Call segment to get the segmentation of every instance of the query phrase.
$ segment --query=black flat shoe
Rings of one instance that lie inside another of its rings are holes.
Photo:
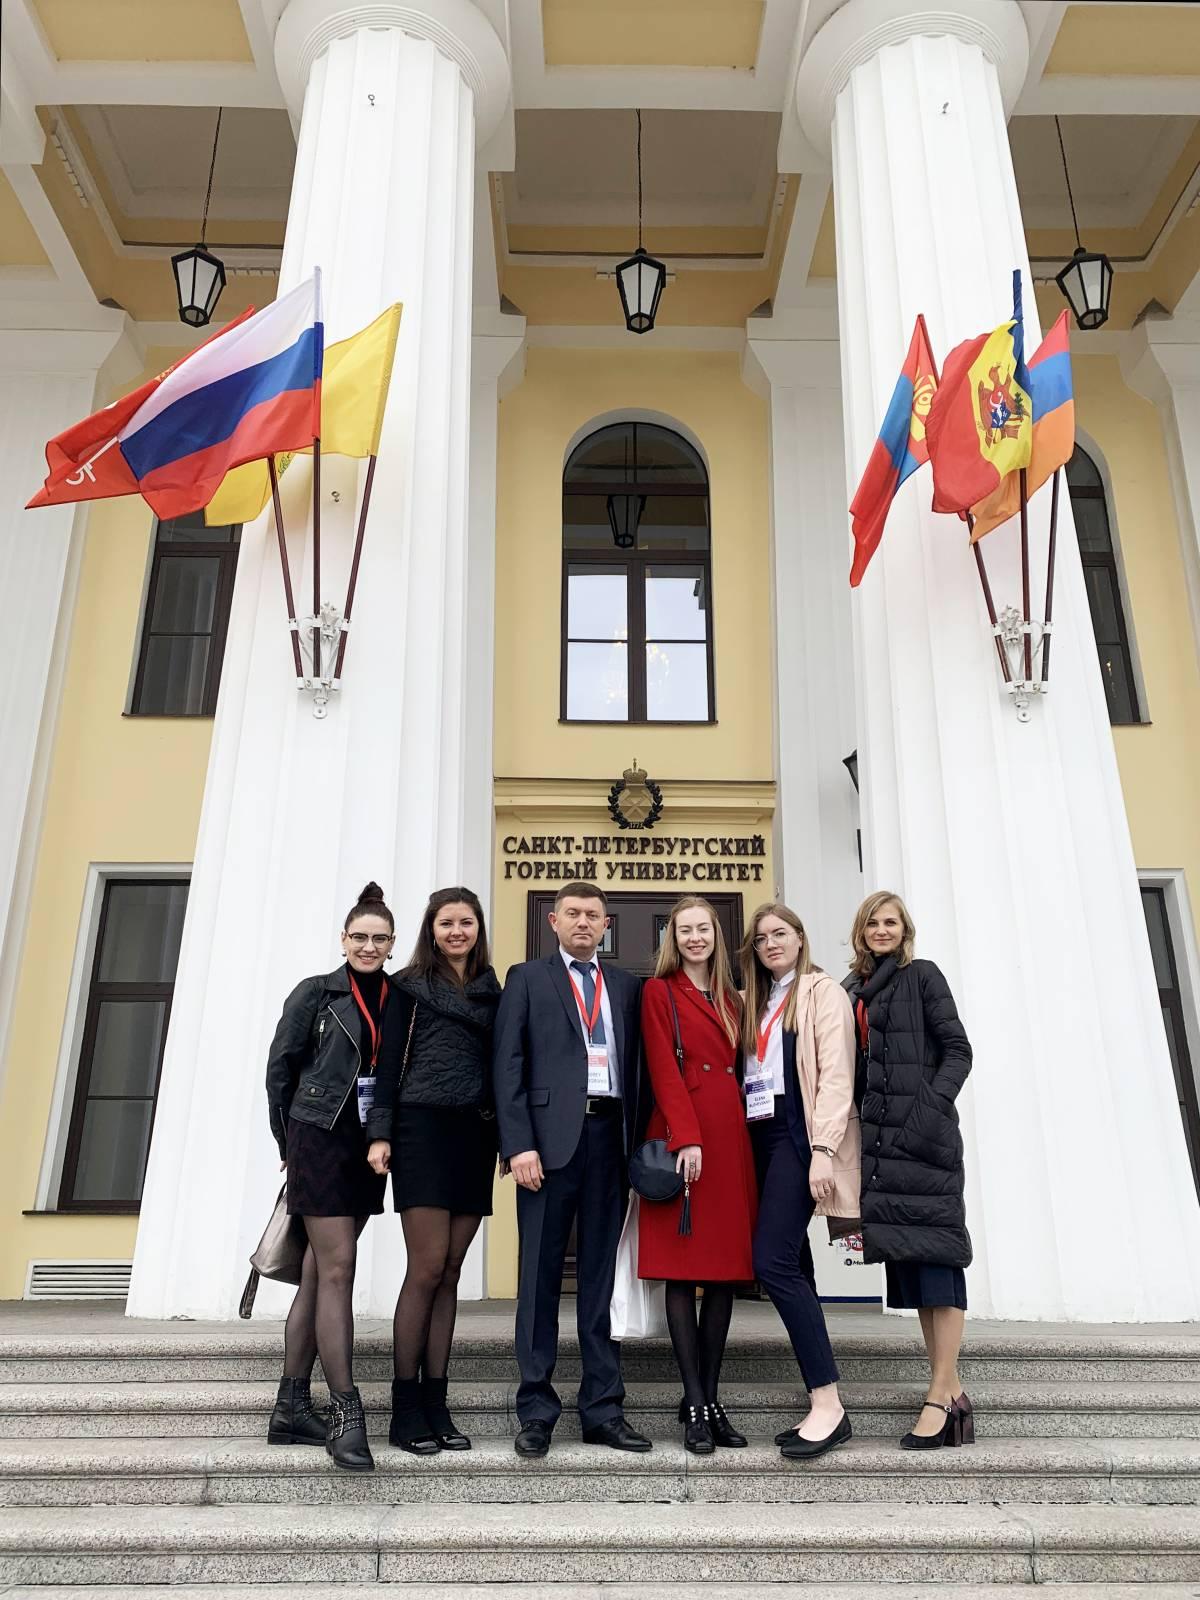
[[[635,1431],[623,1417],[618,1417],[590,1429],[584,1430],[582,1437],[586,1443],[605,1445],[612,1448],[635,1453],[645,1453],[652,1449],[652,1442]]]
[[[551,1440],[551,1427],[544,1422],[534,1420],[523,1425],[514,1442],[515,1451],[520,1456],[531,1459],[547,1456]]]
[[[394,1379],[392,1383],[392,1414],[389,1429],[389,1444],[418,1456],[428,1456],[439,1453],[440,1445],[432,1431],[421,1403],[420,1386],[417,1378],[407,1379]]]
[[[715,1447],[714,1439],[707,1420],[707,1408],[688,1405],[685,1408],[684,1431],[684,1445],[686,1450],[696,1455],[709,1455],[714,1453]]]
[[[946,1420],[938,1432],[932,1435],[918,1435],[910,1431],[900,1441],[900,1448],[908,1450],[930,1450],[945,1447],[957,1447],[960,1443],[960,1415],[954,1404],[944,1405],[926,1400],[922,1408],[934,1409],[944,1413]]]
[[[797,1437],[797,1428],[793,1426],[780,1431],[774,1437],[774,1442],[776,1446],[782,1446]]]
[[[351,1471],[374,1471],[375,1464],[367,1440],[361,1397],[357,1387],[343,1393],[330,1392],[330,1404],[327,1428],[326,1449],[337,1467]]]
[[[706,1405],[707,1418],[710,1432],[716,1445],[723,1448],[742,1448],[747,1446],[748,1439],[732,1426],[721,1403],[714,1400]]]
[[[467,1450],[472,1447],[471,1440],[457,1428],[448,1410],[447,1401],[448,1380],[444,1377],[438,1379],[422,1377],[420,1391],[422,1408],[430,1432],[443,1450]]]
[[[793,1432],[791,1437],[781,1448],[781,1455],[788,1460],[802,1461],[815,1459],[850,1439],[852,1435],[852,1428],[848,1414],[844,1414],[832,1432],[823,1439],[817,1440],[808,1440]]]

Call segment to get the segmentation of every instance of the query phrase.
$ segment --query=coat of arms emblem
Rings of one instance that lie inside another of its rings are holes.
[[[662,814],[663,800],[661,789],[634,760],[634,765],[625,770],[621,780],[613,784],[609,794],[608,807],[613,821],[622,829],[644,830],[652,827]]]
[[[1021,424],[1025,416],[1023,399],[1019,391],[1014,393],[1012,373],[1001,379],[999,366],[992,365],[987,382],[977,383],[978,423],[984,434],[985,445],[990,448],[1005,438],[1014,439],[1019,437]]]

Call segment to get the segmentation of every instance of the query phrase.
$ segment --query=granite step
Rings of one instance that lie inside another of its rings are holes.
[[[658,1585],[773,1582],[882,1584],[1195,1583],[1200,1579],[1200,1510],[1189,1508],[835,1505],[760,1505],[748,1517],[743,1506],[615,1505],[311,1507],[299,1518],[293,1506],[219,1506],[0,1510],[0,1585],[73,1585],[355,1583],[640,1583],[652,1572]]]
[[[494,1584],[393,1582],[383,1591],[376,1582],[321,1584],[319,1600],[379,1600],[382,1593],[396,1600],[664,1600],[665,1587],[652,1584],[506,1583],[502,1591]],[[149,1584],[137,1588],[137,1600],[318,1600],[309,1584],[184,1584],[164,1586]],[[1196,1600],[1200,1587],[1195,1582],[1055,1584],[1052,1600]],[[905,1584],[901,1600],[1030,1600],[1030,1583],[917,1583]],[[891,1585],[862,1583],[796,1583],[780,1581],[771,1587],[771,1600],[897,1600]],[[0,1587],[4,1600],[115,1600],[112,1586],[62,1585]],[[705,1600],[762,1600],[761,1586],[747,1583],[708,1583],[704,1589]]]
[[[0,1389],[0,1438],[87,1438],[260,1437],[276,1394],[273,1383],[9,1384]],[[970,1388],[980,1434],[989,1438],[1059,1438],[1200,1439],[1200,1383],[1149,1384],[985,1381]],[[924,1394],[924,1383],[846,1383],[842,1390],[859,1435],[898,1438],[910,1425]],[[723,1384],[721,1396],[732,1418],[748,1436],[768,1437],[803,1414],[794,1380],[789,1384]],[[480,1438],[501,1438],[516,1433],[515,1384],[500,1382],[454,1382],[450,1391],[451,1408],[467,1433]],[[665,1385],[632,1383],[627,1386],[626,1415],[652,1437],[674,1438],[680,1389],[677,1381]],[[361,1385],[371,1433],[385,1433],[390,1403],[389,1384],[370,1381]],[[578,1437],[578,1417],[568,1408],[559,1426],[559,1437]],[[565,1382],[562,1393],[569,1408],[573,1389]]]
[[[971,1449],[903,1453],[894,1441],[857,1437],[845,1447],[807,1465],[786,1462],[769,1442],[704,1458],[688,1455],[677,1438],[659,1442],[650,1454],[624,1456],[579,1442],[559,1440],[544,1461],[518,1459],[508,1440],[478,1440],[472,1450],[423,1459],[379,1443],[374,1474],[340,1473],[321,1448],[278,1448],[256,1439],[84,1440],[0,1442],[0,1507],[233,1505],[508,1504],[634,1502],[775,1503],[1074,1504],[1194,1506],[1200,1504],[1200,1442],[1107,1440],[984,1440]]]

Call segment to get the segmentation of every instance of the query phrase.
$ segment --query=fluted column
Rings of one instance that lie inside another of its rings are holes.
[[[975,1265],[968,1278],[973,1309],[983,1314],[1027,1318],[1162,1319],[1200,1315],[1200,1219],[1178,1112],[1067,496],[1063,495],[1051,693],[1021,725],[998,689],[994,651],[961,528],[930,513],[927,474],[901,491],[882,543],[853,606],[866,883],[904,892],[918,921],[919,949],[945,968],[976,1050],[976,1066],[962,1100]],[[1016,0],[849,0],[816,35],[800,66],[796,103],[810,138],[832,144],[848,494],[863,470],[919,311],[926,314],[936,353],[1004,318],[1015,265],[1026,273],[1027,348],[1037,344],[1034,301],[1005,121],[1026,69],[1027,37]],[[987,555],[999,596],[1019,595],[1012,530],[989,537]],[[1048,494],[1033,510],[1035,561],[1043,560]]]
[[[290,0],[275,35],[280,79],[295,111],[304,104],[280,283],[285,290],[322,267],[327,342],[345,338],[397,299],[404,309],[342,688],[323,722],[294,687],[273,532],[263,518],[243,538],[195,867],[139,1231],[129,1309],[134,1315],[232,1317],[251,1249],[279,1182],[262,1086],[267,1045],[284,996],[299,977],[338,965],[341,918],[368,877],[383,884],[397,917],[397,955],[406,957],[429,890],[464,878],[464,827],[471,803],[463,690],[469,594],[468,465],[471,416],[471,297],[475,146],[489,135],[508,99],[508,65],[499,39],[470,0],[350,5],[343,0]],[[324,597],[342,601],[362,470],[330,459],[322,464]],[[389,1313],[404,1266],[398,1219],[388,1214],[363,1237],[357,1297],[359,1311]],[[294,559],[310,572],[309,467],[301,464],[283,480]],[[482,1291],[478,1251],[464,1274],[464,1292]],[[275,1310],[288,1296],[267,1289],[263,1306]],[[297,578],[298,597],[311,593],[306,576]]]

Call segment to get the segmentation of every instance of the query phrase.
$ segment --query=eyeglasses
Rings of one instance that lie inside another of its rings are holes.
[[[757,935],[752,941],[754,950],[761,950],[769,946],[784,945],[794,936],[799,937],[794,930],[790,929],[784,932],[774,931]]]
[[[392,944],[395,934],[370,934],[355,932],[346,934],[347,941],[356,949],[362,950],[368,944],[372,945],[376,950],[383,950]]]

